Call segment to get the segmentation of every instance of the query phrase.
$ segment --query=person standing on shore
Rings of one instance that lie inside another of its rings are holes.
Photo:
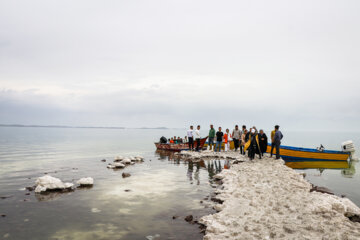
[[[189,149],[189,150],[193,150],[194,148],[193,130],[193,126],[190,126],[190,128],[187,132],[188,141]]]
[[[246,145],[245,150],[248,148],[249,149],[248,154],[249,159],[252,160],[255,158],[255,154],[257,153],[259,154],[259,158],[261,159],[261,155],[260,151],[259,140],[258,135],[256,131],[256,130],[255,126],[254,128],[251,128],[251,130],[249,134],[249,139]]]
[[[213,124],[211,124],[210,127],[208,139],[209,150],[212,150],[214,143],[215,133],[215,129],[213,128]]]
[[[216,132],[216,138],[215,153],[218,147],[219,148],[218,152],[221,152],[222,141],[223,137],[223,131],[222,133],[221,128],[220,126],[218,132]]]
[[[283,137],[283,135],[279,129],[279,125],[276,125],[275,128],[276,133],[275,131],[274,141],[276,149],[276,159],[280,159],[280,147],[281,141]]]
[[[273,154],[273,150],[275,146],[274,140],[276,129],[275,131],[275,126],[273,131],[271,131],[271,147],[270,156],[271,158]]]
[[[200,132],[200,125],[198,125],[196,131],[195,129],[194,136],[197,144],[196,149],[196,151],[199,151],[200,149],[200,141],[201,137]]]
[[[245,141],[245,137],[247,132],[246,125],[243,125],[242,128],[241,136],[240,145],[240,153],[244,155],[245,155],[244,149]]]
[[[238,125],[236,125],[235,128],[232,133],[233,143],[234,141],[234,148],[236,152],[239,147],[241,136],[241,132],[238,127]]]
[[[260,152],[263,157],[264,155],[265,151],[266,152],[268,144],[268,140],[266,135],[262,129],[261,129],[259,133],[259,138]]]
[[[230,150],[231,133],[230,135],[229,130],[230,129],[226,129],[226,131],[224,135],[224,150],[225,152]]]
[[[246,136],[248,131],[247,130],[246,128],[245,128],[242,133],[241,137],[240,148],[240,154],[245,155],[245,152],[244,147],[246,142],[245,140],[245,136]]]

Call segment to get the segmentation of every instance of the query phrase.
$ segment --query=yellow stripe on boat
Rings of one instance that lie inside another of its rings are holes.
[[[305,169],[312,168],[316,169],[320,168],[333,169],[340,169],[349,168],[349,165],[347,161],[311,161],[305,162],[307,161],[302,162],[298,161],[299,162],[287,162],[285,163],[288,167],[296,169]]]

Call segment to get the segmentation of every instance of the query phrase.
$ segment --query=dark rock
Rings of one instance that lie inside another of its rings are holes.
[[[200,203],[202,204],[203,202],[201,199]]]
[[[132,190],[128,189],[123,190],[126,192],[130,192]]]
[[[345,198],[347,196],[343,194],[342,193],[341,198]]]
[[[29,191],[34,191],[35,189],[35,187],[26,187],[25,189]]]
[[[6,214],[1,214],[1,217],[6,217]]]
[[[188,222],[191,222],[193,220],[193,216],[191,215],[187,215],[189,216],[186,216],[184,220]]]
[[[100,161],[105,162],[106,162],[106,159],[103,159]]]
[[[212,196],[211,201],[216,202],[220,204],[223,204],[224,201],[218,198],[214,197],[213,198]]]
[[[44,174],[48,174],[46,171]]]
[[[4,196],[0,196],[0,199],[5,199],[10,198],[14,195],[8,195]]]
[[[30,195],[30,193],[26,193],[25,195]]]
[[[310,190],[310,192],[314,192],[314,191],[328,194],[333,195],[335,194],[329,189],[325,187],[323,187],[313,186]]]
[[[175,215],[171,218],[173,219],[177,219],[179,217]]]
[[[132,175],[129,173],[122,173],[122,177],[124,178],[129,177]]]
[[[350,221],[355,222],[356,222],[360,223],[360,216],[358,215],[355,215],[348,217]]]

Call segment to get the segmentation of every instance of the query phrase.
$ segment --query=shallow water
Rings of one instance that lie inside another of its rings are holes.
[[[185,130],[177,129],[160,130],[120,129],[77,129],[0,127],[0,196],[10,196],[5,199],[0,199],[0,214],[6,214],[6,217],[0,217],[0,238],[13,239],[144,239],[148,236],[160,235],[160,239],[202,239],[198,226],[184,222],[184,216],[191,214],[198,217],[214,212],[206,201],[199,202],[210,195],[213,189],[211,177],[223,167],[223,162],[209,161],[193,164],[177,160],[173,155],[156,152],[153,143],[162,136],[185,136]],[[360,206],[360,193],[357,189],[360,179],[356,171],[359,162],[353,162],[350,169],[320,169],[298,170],[307,172],[307,178],[316,185],[328,187],[339,195],[344,194]],[[354,140],[358,150],[360,145],[359,133],[284,132],[284,145],[315,147],[321,143],[328,149],[339,149],[341,142],[350,139]],[[52,193],[48,195],[37,195],[21,189],[33,185],[36,178],[47,173],[62,180],[75,182],[78,178],[91,176],[96,180],[93,188],[81,189],[68,193]],[[107,163],[112,162],[116,155],[130,156],[135,155],[144,155],[145,162],[130,166],[123,170],[116,171],[106,168]],[[129,172],[131,177],[122,179],[121,172]],[[105,158],[107,162],[100,162]],[[173,220],[174,215],[179,217]]]
[[[9,196],[0,200],[0,213],[7,216],[0,218],[0,238],[15,239],[144,239],[160,235],[160,239],[202,239],[199,226],[185,222],[184,217],[191,214],[198,217],[214,212],[206,199],[213,190],[211,177],[221,170],[223,163],[219,161],[209,161],[198,163],[181,162],[166,154],[155,152],[150,139],[144,139],[149,133],[142,130],[122,130],[115,132],[103,130],[61,129],[1,128],[1,155],[0,196]],[[95,184],[92,188],[78,189],[73,192],[65,193],[35,194],[22,188],[32,186],[37,177],[46,173],[63,180],[73,182],[82,177],[92,176],[95,180]],[[129,166],[123,170],[106,169],[107,163],[112,162],[115,155],[141,155],[145,157],[145,162]],[[122,178],[123,171],[131,174],[130,178]],[[139,140],[130,139],[136,135]],[[108,162],[101,162],[104,157]],[[173,216],[179,217],[173,220]]]

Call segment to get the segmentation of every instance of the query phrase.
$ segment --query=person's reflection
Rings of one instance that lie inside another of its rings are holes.
[[[215,174],[214,169],[214,161],[212,160],[210,161],[209,161],[207,165],[207,169],[209,174],[209,179],[212,179]]]
[[[222,169],[221,162],[219,159],[216,163],[216,159],[215,161],[215,165],[216,173],[220,173]]]
[[[344,169],[341,171],[341,175],[344,177],[348,178],[352,178],[355,175],[356,171],[355,166],[356,162],[352,161],[350,161],[349,164],[349,168]]]
[[[224,169],[230,169],[230,160],[225,160],[224,167]]]
[[[190,161],[188,163],[188,168],[187,175],[189,179],[191,182],[192,184],[193,176],[192,178],[193,168],[193,163],[194,162]]]
[[[319,172],[319,176],[321,176],[325,169],[323,168],[318,168]]]
[[[200,183],[199,174],[200,167],[200,163],[198,161],[196,164],[196,170],[194,176],[195,180],[197,181],[197,185],[201,184]]]

